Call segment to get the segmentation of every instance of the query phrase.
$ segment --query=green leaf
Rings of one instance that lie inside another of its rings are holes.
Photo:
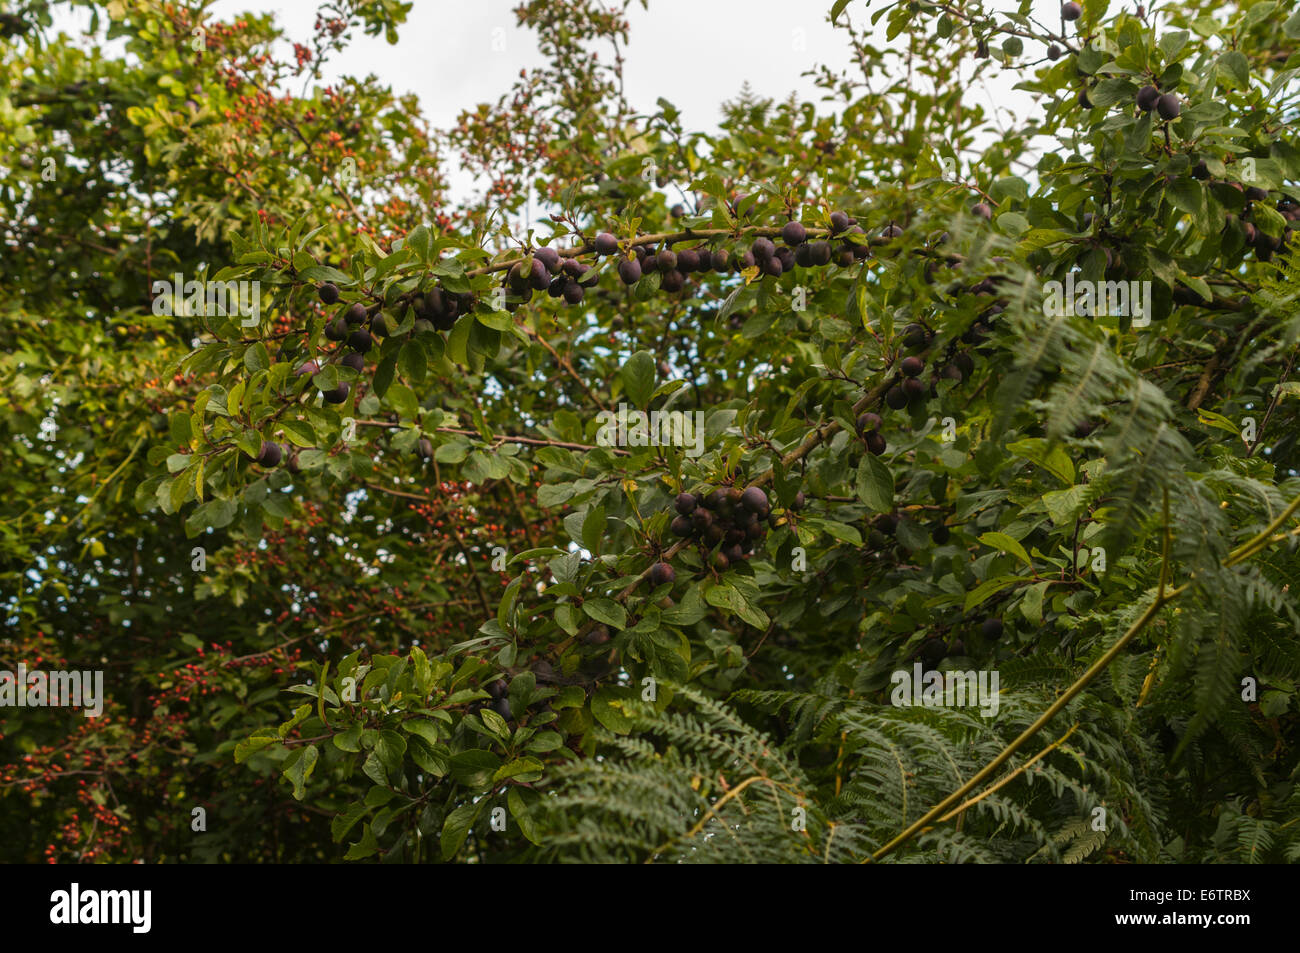
[[[894,491],[894,479],[887,466],[875,454],[867,453],[859,464],[856,481],[856,494],[862,502],[877,512],[888,512],[893,509]]]
[[[586,615],[595,620],[619,629],[626,629],[627,617],[626,611],[622,606],[607,598],[597,598],[585,600],[582,607]]]
[[[319,752],[315,744],[310,744],[304,749],[298,749],[302,752],[298,757],[291,756],[289,765],[283,772],[283,776],[293,784],[293,794],[294,798],[301,801],[305,795],[305,783],[313,771],[319,757]]]
[[[442,860],[450,860],[460,849],[486,801],[471,801],[461,805],[446,816],[440,835],[440,847]]]
[[[1032,569],[1033,565],[1028,554],[1022,545],[1013,538],[1003,533],[996,532],[986,532],[979,537],[979,541],[990,547],[1015,556]]]
[[[630,402],[640,409],[646,409],[654,388],[656,368],[654,358],[648,351],[642,350],[637,352],[630,357],[620,370],[620,377]]]
[[[965,600],[963,611],[968,612],[1001,590],[1023,581],[1023,577],[1012,575],[1004,575],[987,580],[968,593]]]

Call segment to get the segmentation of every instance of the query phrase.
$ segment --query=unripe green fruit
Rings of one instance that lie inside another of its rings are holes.
[[[1155,108],[1160,97],[1160,93],[1157,87],[1153,85],[1146,85],[1139,89],[1135,97],[1135,101],[1139,109],[1145,112],[1149,112]]]
[[[652,585],[657,587],[661,585],[670,584],[675,581],[675,571],[670,564],[663,562],[658,562],[652,565],[649,575]]]
[[[338,288],[334,283],[327,282],[318,286],[317,290],[320,300],[327,305],[334,305],[339,299],[340,293]]]
[[[266,441],[262,441],[256,460],[259,465],[268,468],[276,466],[280,463],[282,456],[282,452],[280,446],[274,442]]]
[[[594,241],[594,248],[597,253],[603,255],[610,255],[615,254],[618,250],[618,244],[617,239],[613,234],[606,232],[601,232],[596,235]]]

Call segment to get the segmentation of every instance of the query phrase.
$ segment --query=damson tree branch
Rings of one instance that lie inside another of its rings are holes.
[[[1161,584],[1147,609],[1110,648],[1095,662],[1040,716],[987,765],[963,785],[930,810],[896,837],[861,862],[878,861],[904,844],[937,819],[941,819],[955,805],[998,770],[1018,750],[1044,727],[1098,675],[1114,661],[1137,634],[1145,628],[1162,608],[1188,591],[1194,584],[1190,581],[1174,589],[1166,589],[1169,555],[1167,547],[1163,555],[1160,574]],[[1221,564],[1230,567],[1257,553],[1279,538],[1273,534],[1300,508],[1300,496],[1297,496],[1281,514],[1259,533],[1228,554]]]

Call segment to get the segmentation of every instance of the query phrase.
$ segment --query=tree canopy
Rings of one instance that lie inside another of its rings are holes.
[[[359,33],[398,40],[410,3],[345,0],[323,7],[310,36],[288,37],[269,14],[219,21],[204,3],[26,1],[0,15],[0,309],[6,341],[0,357],[0,670],[102,671],[105,697],[99,718],[74,708],[0,706],[0,858],[32,862],[798,862],[1203,863],[1300,860],[1300,496],[1299,259],[1290,224],[1300,216],[1300,13],[1275,0],[1036,4],[840,1],[825,6],[855,65],[813,71],[820,101],[770,100],[738,87],[713,131],[686,128],[675,104],[628,102],[622,76],[632,0],[524,0],[514,12],[547,59],[495,103],[467,103],[455,128],[438,129],[373,76],[327,82],[326,64]],[[1012,80],[1036,108],[997,129],[981,83]],[[56,12],[89,16],[84,38],[54,32]],[[456,169],[476,176],[468,195],[447,186]]]

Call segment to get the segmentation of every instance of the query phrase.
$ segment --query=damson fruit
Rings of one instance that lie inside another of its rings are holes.
[[[709,250],[712,268],[715,272],[724,273],[730,271],[732,265],[730,253],[726,248]],[[702,250],[701,257],[702,263],[704,253]]]
[[[921,358],[914,356],[908,356],[901,361],[900,366],[900,370],[908,377],[916,377],[920,375],[924,369],[924,363]]]
[[[295,377],[300,377],[306,375],[313,375],[319,372],[320,368],[318,363],[313,360],[309,360],[298,367],[295,372]]]
[[[729,567],[730,561],[724,552],[719,551],[714,553],[710,557],[710,564],[716,571],[721,572],[726,571]]]
[[[838,234],[847,230],[850,226],[850,219],[846,212],[840,211],[833,211],[830,216],[830,223],[833,234]]]
[[[920,657],[925,661],[931,664],[936,664],[944,659],[947,654],[947,648],[943,640],[936,637],[930,637],[923,642],[919,650]]]
[[[890,513],[886,513],[877,517],[873,524],[878,531],[885,535],[892,536],[896,532],[899,520],[896,514]]]
[[[961,371],[964,376],[968,377],[974,372],[974,361],[965,351],[955,353],[953,358],[953,362]]]
[[[785,269],[781,260],[774,256],[766,259],[762,263],[762,270],[764,274],[774,277],[779,277],[783,274]]]
[[[652,565],[649,575],[652,585],[657,586],[674,583],[675,579],[675,571],[672,566],[667,563],[661,561]]]
[[[1160,117],[1165,120],[1173,120],[1179,116],[1181,111],[1181,103],[1177,95],[1171,93],[1167,93],[1160,96],[1157,102],[1157,111]]]
[[[795,263],[801,267],[811,267],[812,261],[811,249],[807,242],[799,245],[795,248],[794,257]]]
[[[780,262],[784,271],[788,272],[792,271],[795,265],[795,259],[794,250],[786,246],[780,246],[776,252],[774,258]]]
[[[954,363],[949,363],[943,367],[940,373],[940,378],[952,380],[959,382],[963,380],[964,376],[960,368]]]
[[[931,536],[934,542],[941,545],[947,542],[950,537],[950,532],[949,527],[943,524],[939,524],[932,529]]]
[[[885,395],[885,401],[888,406],[893,409],[901,409],[906,406],[908,400],[907,396],[900,386],[895,385],[888,390]]]
[[[856,427],[860,435],[873,431],[878,431],[882,423],[882,419],[879,415],[872,412],[865,412],[856,419]]]
[[[683,515],[688,516],[696,510],[697,506],[696,499],[694,494],[684,492],[677,495],[675,499],[674,504],[677,513]]]
[[[280,446],[274,442],[266,441],[262,441],[256,461],[259,465],[269,468],[279,464],[282,457],[282,452]]]
[[[995,639],[1001,636],[1004,630],[1004,625],[1001,619],[996,617],[990,617],[985,619],[981,625],[981,634],[987,638]]]
[[[690,517],[693,525],[700,530],[706,530],[712,525],[714,520],[713,514],[709,509],[699,508],[692,512]]]
[[[359,372],[363,371],[365,366],[365,360],[362,354],[358,353],[349,353],[342,358],[340,362],[342,366],[350,368]]]
[[[1139,89],[1135,97],[1135,102],[1139,109],[1145,112],[1149,112],[1156,108],[1156,105],[1160,97],[1160,93],[1157,87],[1153,85],[1146,85]]]
[[[567,276],[575,278],[580,278],[591,267],[573,258],[569,258],[564,261],[561,267],[561,271]]]
[[[1268,192],[1264,189],[1252,186],[1245,189],[1245,195],[1248,201],[1261,201],[1267,198]]]
[[[500,698],[505,696],[508,691],[508,686],[504,679],[497,679],[487,684],[486,691],[494,698]]]
[[[364,353],[369,350],[373,343],[371,333],[366,329],[362,328],[358,328],[351,333],[348,338],[347,345],[355,351]]]
[[[762,263],[772,258],[775,253],[775,245],[771,240],[765,237],[760,237],[755,239],[751,247],[751,252],[756,263]]]
[[[317,290],[320,300],[327,305],[334,305],[339,299],[340,293],[338,288],[334,283],[327,282],[318,286]]]
[[[853,249],[845,247],[838,250],[835,255],[835,261],[838,266],[843,267],[849,267],[855,262],[855,255]]]
[[[1046,51],[1046,55],[1049,60],[1054,61],[1060,57],[1061,53],[1060,47],[1053,43],[1048,46]]]
[[[812,265],[817,266],[824,266],[830,263],[831,255],[831,248],[829,243],[823,240],[819,240],[811,243],[810,248],[809,255]]]
[[[918,401],[922,399],[926,392],[926,388],[923,382],[915,378],[907,378],[902,382],[901,387],[907,400],[910,401]]]
[[[347,400],[350,390],[350,386],[348,382],[340,382],[334,389],[322,392],[325,401],[332,404],[340,404]]]
[[[434,449],[431,441],[427,438],[420,438],[417,442],[415,450],[416,454],[423,459],[431,459],[434,453]]]
[[[534,253],[535,260],[540,261],[549,272],[554,273],[559,269],[561,262],[561,257],[557,249],[549,246],[545,246],[537,249]]]
[[[594,241],[594,248],[597,253],[603,255],[610,255],[615,254],[618,250],[618,243],[617,239],[613,234],[606,232],[601,232],[596,235]]]
[[[973,214],[989,222],[992,217],[992,211],[990,206],[986,203],[980,202],[973,206],[972,211]]]
[[[903,229],[895,224],[891,224],[882,231],[882,237],[889,239],[900,237],[903,235]]]
[[[745,555],[745,550],[739,543],[726,546],[721,551],[728,559],[732,564],[737,563],[743,560]]]
[[[640,263],[633,259],[625,259],[619,262],[618,269],[619,276],[625,285],[631,285],[636,283],[642,276],[642,271]]]
[[[794,221],[790,221],[783,226],[782,231],[782,238],[789,246],[796,246],[804,243],[807,239],[807,232],[805,227],[800,222]]]
[[[529,273],[529,284],[533,290],[540,291],[546,291],[550,283],[551,277],[547,268],[543,261],[535,257],[532,260]]]
[[[677,254],[677,266],[680,271],[684,273],[692,273],[700,270],[699,266],[700,262],[699,253],[692,249],[686,249]]]
[[[1087,109],[1093,107],[1088,95],[1088,89],[1085,87],[1080,90],[1077,99],[1078,104],[1082,107]]]
[[[508,697],[504,695],[493,701],[491,707],[500,716],[507,721],[511,721],[512,713],[510,703]]]
[[[552,298],[558,298],[563,295],[565,286],[569,279],[562,275],[553,278],[548,287],[548,295]]]
[[[683,274],[675,269],[664,272],[661,277],[660,286],[663,290],[671,293],[675,293],[681,291],[685,283]]]
[[[1079,3],[1071,1],[1062,4],[1061,11],[1062,20],[1070,21],[1074,21],[1079,19],[1082,13],[1082,9]]]
[[[878,456],[884,453],[887,448],[885,438],[881,435],[879,431],[873,430],[865,434],[864,441],[867,448],[872,454]]]
[[[610,633],[608,627],[604,625],[598,625],[584,636],[584,642],[588,645],[596,646],[608,643],[610,639]]]
[[[692,520],[689,516],[681,515],[677,515],[671,522],[670,529],[673,534],[679,537],[686,537],[692,534],[695,528]]]
[[[348,326],[346,321],[340,317],[326,324],[325,334],[326,338],[333,341],[342,341],[348,336]]]
[[[354,302],[346,311],[344,315],[347,324],[355,326],[365,320],[368,311],[362,302]]]
[[[754,513],[761,513],[769,508],[769,502],[766,494],[760,487],[752,486],[745,489],[741,495],[740,503],[747,509]]]
[[[657,253],[655,260],[655,268],[662,273],[666,273],[675,269],[677,265],[677,254],[670,249],[665,249]]]
[[[566,279],[563,291],[564,300],[571,305],[575,305],[579,303],[583,300],[585,293],[584,287],[577,282],[571,279]]]
[[[736,268],[742,271],[756,266],[757,260],[751,250],[745,250],[737,257]]]
[[[929,337],[928,333],[922,325],[913,323],[905,326],[902,337],[904,346],[913,350],[922,348],[928,343]]]

